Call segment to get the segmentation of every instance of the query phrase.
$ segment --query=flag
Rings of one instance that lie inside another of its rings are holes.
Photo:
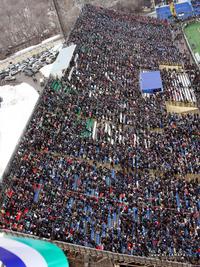
[[[4,237],[0,237],[0,264],[1,262],[7,267],[64,267],[69,267],[69,263],[62,250],[55,245],[44,241],[31,239],[32,238],[17,238],[5,235]]]
[[[6,194],[10,199],[14,193],[14,192],[12,189],[8,189],[6,193]]]
[[[35,188],[34,200],[33,200],[36,204],[39,200],[39,196],[42,186],[42,180],[40,180],[39,184],[36,185]]]
[[[181,205],[179,195],[177,191],[176,193],[176,201],[178,209],[182,208],[181,207]]]
[[[116,170],[112,169],[111,174],[112,179],[115,179],[115,171]]]
[[[20,220],[22,215],[22,211],[18,211],[16,216],[16,220],[19,221]]]

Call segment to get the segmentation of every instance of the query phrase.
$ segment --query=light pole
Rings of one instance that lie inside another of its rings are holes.
[[[155,11],[156,7],[155,0],[152,0],[152,4]]]
[[[54,9],[55,9],[58,19],[62,34],[64,38],[65,40],[66,38],[66,36],[64,27],[62,18],[60,14],[60,10],[59,5],[57,0],[53,0]]]

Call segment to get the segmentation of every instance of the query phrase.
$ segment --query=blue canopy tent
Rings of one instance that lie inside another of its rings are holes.
[[[174,8],[175,6],[176,17],[184,19],[190,17],[194,14],[195,14],[195,9],[193,12],[193,7],[190,0],[185,0],[184,2],[176,3],[175,2]],[[160,6],[156,7],[156,10],[157,18],[164,20],[167,19],[167,20],[171,20],[173,16],[173,15],[171,12],[170,5],[162,5],[164,6]]]
[[[142,93],[149,93],[162,92],[163,90],[163,86],[160,71],[141,71],[140,74],[140,86]]]
[[[156,6],[156,10],[157,18],[164,20],[167,19],[167,20],[172,16],[171,11],[169,5],[163,5],[165,6],[157,7]]]

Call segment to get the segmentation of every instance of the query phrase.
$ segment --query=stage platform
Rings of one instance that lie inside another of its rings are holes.
[[[162,92],[163,90],[163,86],[160,71],[145,71],[145,70],[140,72],[140,88],[142,92],[143,93],[147,93],[152,94],[158,92]]]

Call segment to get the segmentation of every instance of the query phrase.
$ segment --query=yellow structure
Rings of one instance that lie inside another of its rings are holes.
[[[180,114],[185,113],[199,113],[199,109],[198,108],[195,104],[191,103],[189,104],[188,102],[187,104],[182,102],[176,102],[166,101],[166,108],[168,113],[176,113]]]
[[[170,4],[169,2],[170,9],[172,16],[176,17],[176,12],[175,8],[174,1],[172,0]]]
[[[175,70],[179,71],[183,70],[183,66],[181,65],[166,65],[168,64],[164,65],[166,64],[163,64],[159,65],[159,67],[160,70],[166,69],[167,71],[170,70],[176,69]]]

